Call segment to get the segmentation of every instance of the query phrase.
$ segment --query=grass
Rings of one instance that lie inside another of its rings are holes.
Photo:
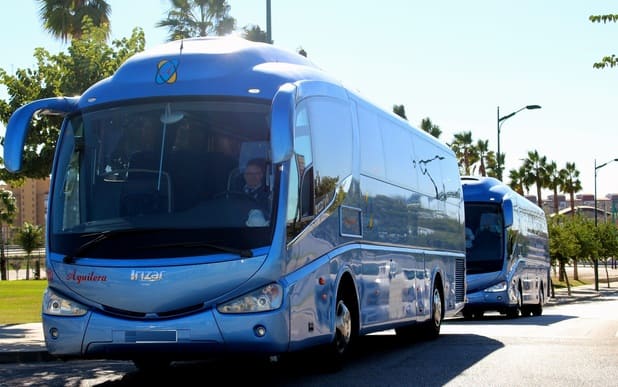
[[[26,323],[41,322],[41,317],[42,297],[47,284],[47,280],[12,280],[10,281],[0,281],[0,325],[7,324],[19,324]]]
[[[585,278],[583,279],[575,280],[571,278],[569,278],[569,283],[571,287],[575,287],[583,285],[593,284],[595,280],[590,280]],[[566,281],[558,281],[557,277],[553,278],[552,276],[552,282],[555,288],[566,288],[567,286]]]

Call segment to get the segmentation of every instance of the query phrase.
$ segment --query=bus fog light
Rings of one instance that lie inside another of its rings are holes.
[[[262,325],[258,325],[254,327],[254,332],[257,337],[261,337],[265,336],[266,332],[266,328]]]
[[[54,339],[57,339],[59,335],[58,329],[54,327],[52,328],[50,328],[49,331],[50,336]]]

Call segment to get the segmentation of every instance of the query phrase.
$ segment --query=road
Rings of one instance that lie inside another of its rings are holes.
[[[489,315],[482,320],[468,321],[453,318],[444,323],[441,336],[436,341],[403,343],[390,331],[361,338],[360,346],[342,371],[333,373],[317,370],[315,355],[297,355],[274,366],[253,360],[219,360],[207,362],[178,363],[165,372],[147,373],[137,371],[130,361],[77,361],[22,364],[0,364],[0,386],[140,386],[151,383],[181,385],[208,384],[216,379],[223,383],[235,383],[248,382],[252,385],[286,386],[387,386],[415,385],[420,386],[463,386],[480,385],[503,386],[574,386],[578,385],[595,386],[618,385],[618,290],[601,297],[579,301],[575,303],[546,307],[542,316],[510,320],[498,315]]]

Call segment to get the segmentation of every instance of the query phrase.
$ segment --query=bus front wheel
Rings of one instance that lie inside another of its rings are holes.
[[[522,304],[523,306],[522,298],[522,294],[521,290],[518,286],[516,289],[516,298],[517,302],[516,305],[512,306],[507,309],[506,314],[508,318],[515,318],[519,317],[520,313],[522,310]]]
[[[342,369],[344,362],[351,345],[354,340],[354,316],[349,308],[353,306],[353,303],[347,299],[340,290],[337,295],[337,300],[334,319],[335,326],[334,337],[332,341],[322,349],[324,369],[328,372],[335,372]]]

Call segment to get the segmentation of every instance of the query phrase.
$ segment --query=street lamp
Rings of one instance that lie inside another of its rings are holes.
[[[542,107],[539,105],[527,105],[507,115],[500,117],[499,105],[497,108],[497,174],[498,179],[502,181],[502,170],[500,148],[500,139],[501,125],[506,119],[510,118],[521,111],[526,109],[531,110],[535,109],[539,109]]]
[[[605,166],[614,161],[618,161],[618,157],[614,159],[599,165],[596,164],[596,158],[594,161],[594,218],[595,230],[598,225],[598,219],[597,196],[597,170]],[[595,290],[598,291],[599,289],[598,266],[598,258],[594,260],[594,270],[595,286]]]
[[[271,44],[273,43],[272,39],[271,18],[271,0],[266,0],[266,37],[267,43]]]

